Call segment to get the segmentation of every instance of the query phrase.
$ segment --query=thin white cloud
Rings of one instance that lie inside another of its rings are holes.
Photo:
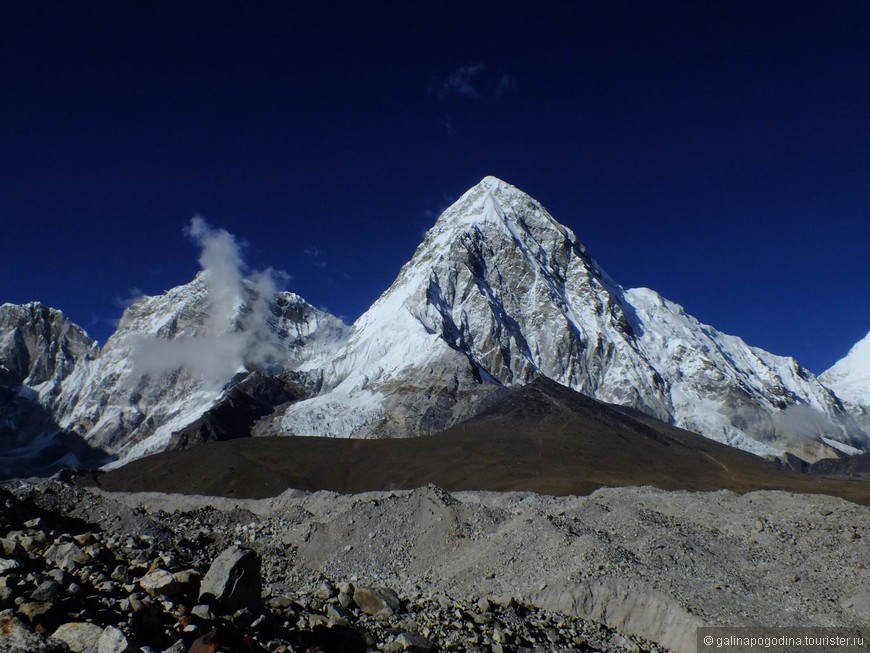
[[[461,66],[458,70],[448,76],[441,87],[442,97],[451,94],[472,98],[477,98],[481,96],[480,92],[476,86],[487,67],[481,63],[474,63]]]
[[[317,268],[323,270],[329,266],[322,258],[323,251],[315,246],[303,250],[303,254],[308,258],[310,264]]]
[[[440,81],[430,83],[426,91],[443,100],[451,96],[455,96],[473,99],[479,99],[496,96],[500,97],[515,92],[517,88],[517,78],[512,74],[505,72],[498,76],[489,72],[486,65],[478,62],[463,65]]]
[[[287,282],[289,275],[271,269],[250,273],[241,253],[242,244],[230,233],[222,229],[216,229],[197,215],[183,231],[201,248],[199,260],[208,292],[207,319],[203,333],[166,340],[151,336],[140,336],[134,348],[133,365],[140,375],[157,375],[185,368],[210,383],[222,385],[239,369],[261,369],[280,364],[286,352],[282,350],[275,331],[270,325],[274,318],[273,310],[278,286]]]
[[[138,287],[129,288],[125,296],[116,295],[115,299],[115,304],[120,307],[126,309],[140,299],[146,295]]]

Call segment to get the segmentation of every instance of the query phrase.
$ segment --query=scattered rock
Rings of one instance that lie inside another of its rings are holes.
[[[132,643],[122,631],[115,627],[109,626],[103,632],[98,643],[98,653],[138,653],[139,649]]]
[[[19,569],[21,565],[17,560],[9,559],[0,559],[0,575],[5,574],[11,571]]]
[[[202,577],[200,573],[192,569],[186,569],[172,574],[181,587],[183,591],[192,590],[198,591],[198,587]]]
[[[0,586],[0,611],[11,608],[15,605],[14,601],[15,597],[14,589],[4,586]]]
[[[147,592],[152,595],[172,596],[177,593],[180,587],[179,583],[175,578],[172,573],[162,569],[156,569],[144,575],[139,581],[139,585]]]
[[[199,595],[200,601],[210,600],[223,609],[230,612],[243,608],[258,608],[262,603],[261,561],[258,554],[252,550],[239,547],[234,545],[225,550],[214,560],[202,581]]]
[[[424,637],[420,635],[412,633],[400,633],[394,641],[401,646],[400,651],[409,651],[412,653],[429,653],[435,649],[434,644]]]
[[[46,559],[52,562],[58,568],[68,571],[73,571],[77,569],[84,563],[88,561],[89,557],[79,546],[72,542],[62,542],[51,545],[44,554]]]
[[[0,653],[70,653],[70,649],[65,642],[35,633],[24,625],[20,620],[8,613],[0,613]]]
[[[191,614],[205,621],[211,621],[214,619],[214,615],[211,610],[209,606],[204,604],[199,604],[201,605],[194,606],[191,611]]]
[[[776,492],[744,495],[667,493],[646,488],[599,491],[587,498],[457,493],[447,501],[431,489],[354,496],[288,495],[265,503],[150,495],[146,506],[135,496],[114,496],[41,481],[14,484],[40,515],[39,526],[25,531],[3,500],[4,485],[0,484],[0,558],[18,563],[0,576],[0,611],[34,637],[34,645],[14,651],[73,650],[69,645],[42,635],[77,623],[105,634],[110,652],[187,653],[194,639],[202,651],[416,651],[605,651],[609,653],[689,651],[674,634],[687,624],[673,605],[698,605],[704,617],[740,623],[741,614],[757,614],[773,604],[811,624],[863,622],[870,613],[870,599],[860,581],[868,532],[866,509],[827,497],[798,497]],[[821,517],[818,506],[837,505],[831,516]],[[238,585],[255,585],[236,603]],[[815,567],[799,566],[814,551]],[[761,536],[753,530],[756,519],[763,525]],[[62,520],[61,515],[82,518],[81,522]],[[220,624],[211,639],[202,634]],[[351,543],[353,556],[341,553]],[[642,639],[646,632],[658,645]]]
[[[31,600],[41,602],[54,602],[58,597],[61,592],[61,586],[55,580],[46,580],[39,585],[31,594]]]
[[[164,651],[164,653],[188,653],[188,648],[185,644],[183,640],[179,639],[174,644]]]
[[[327,581],[323,581],[313,595],[317,598],[322,600],[326,600],[330,598],[334,595],[335,589],[333,585]]]
[[[53,638],[66,642],[70,649],[74,653],[83,653],[90,650],[95,650],[103,632],[103,628],[92,623],[84,622],[69,622],[61,625],[52,635]]]
[[[353,596],[354,603],[364,612],[378,618],[385,618],[393,615],[399,610],[400,604],[398,597],[394,591],[386,588],[356,587]]]
[[[28,622],[35,625],[41,622],[45,616],[49,614],[54,606],[51,602],[33,601],[27,601],[19,604],[17,612],[21,615],[26,618]]]

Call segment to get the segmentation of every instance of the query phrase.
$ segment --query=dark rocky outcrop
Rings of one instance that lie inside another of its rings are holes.
[[[208,442],[219,441],[251,436],[253,426],[261,418],[271,413],[276,406],[300,400],[309,396],[314,389],[310,380],[303,375],[289,372],[276,377],[253,372],[227,391],[217,403],[189,425],[174,433],[166,450],[182,450]]]
[[[844,456],[838,459],[824,459],[816,462],[809,466],[809,473],[846,478],[863,479],[870,479],[870,451],[865,453],[849,456]]]

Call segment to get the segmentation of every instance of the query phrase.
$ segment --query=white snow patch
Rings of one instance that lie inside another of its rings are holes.
[[[842,399],[858,405],[870,406],[870,332],[865,337],[853,346],[845,357],[836,363],[821,375],[820,379]]]

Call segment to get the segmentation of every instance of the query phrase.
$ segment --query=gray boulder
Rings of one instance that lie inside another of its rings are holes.
[[[400,651],[407,651],[411,653],[429,653],[435,649],[434,644],[426,638],[418,634],[405,632],[398,635],[393,642],[401,647]]]
[[[51,562],[58,568],[68,571],[74,571],[89,560],[90,556],[76,544],[72,542],[58,542],[50,546],[45,552],[44,557]]]
[[[14,616],[7,612],[0,614],[0,631],[3,635],[0,639],[0,653],[20,653],[24,652],[31,653],[70,653],[70,649],[65,642],[35,633]]]
[[[12,559],[6,559],[0,558],[0,574],[5,574],[5,573],[19,569],[21,567],[20,563],[16,560]]]
[[[98,643],[98,653],[139,653],[139,648],[134,645],[129,641],[124,633],[117,628],[110,626],[103,631]]]
[[[96,650],[99,639],[103,632],[103,628],[92,623],[82,622],[71,622],[60,625],[51,637],[65,642],[74,653],[84,653],[88,651]]]
[[[233,612],[242,608],[258,608],[262,603],[262,585],[260,569],[261,565],[260,557],[255,551],[236,546],[231,546],[220,554],[213,562],[201,583],[199,598],[201,602],[212,602],[216,606],[228,612]]]
[[[179,639],[170,648],[166,649],[163,653],[188,653],[188,647],[183,640]]]
[[[356,587],[353,596],[353,601],[363,612],[377,618],[385,618],[394,614],[398,611],[400,603],[398,597],[395,592],[387,588]]]
[[[161,595],[168,596],[174,595],[180,589],[180,584],[170,572],[162,569],[155,569],[144,575],[139,581],[139,585],[148,593],[155,596]]]

